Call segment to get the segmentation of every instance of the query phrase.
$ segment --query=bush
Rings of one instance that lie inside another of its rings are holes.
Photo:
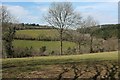
[[[46,55],[44,53],[46,50],[46,46],[42,46],[40,49],[40,55]]]
[[[14,51],[15,51],[13,55],[11,55],[15,58],[26,57],[32,57],[33,55],[33,47],[31,46],[30,48],[26,47],[27,48],[15,48]]]
[[[66,55],[67,54],[71,54],[72,53],[71,48],[72,47],[68,47]]]
[[[55,51],[52,51],[48,54],[52,55],[55,55]]]
[[[68,47],[67,52],[66,50],[66,54],[69,54],[67,55],[71,54],[75,54],[76,52],[76,48],[74,48]]]

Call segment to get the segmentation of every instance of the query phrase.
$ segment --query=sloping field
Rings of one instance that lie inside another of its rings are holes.
[[[28,64],[31,65],[29,64],[33,65],[37,64],[35,65],[46,64],[59,64],[73,62],[90,61],[88,60],[92,61],[96,60],[94,61],[109,60],[114,60],[112,61],[117,60],[118,60],[118,51],[114,51],[116,52],[110,52],[96,53],[87,54],[77,55],[70,55],[56,56],[44,56],[36,57],[22,58],[13,58],[3,59],[3,66],[7,65],[11,65],[11,62],[13,64],[17,63],[16,64],[20,65],[25,64],[26,65]]]
[[[104,52],[102,53],[87,54],[79,55],[74,55],[58,56],[45,56],[37,57],[21,58],[14,58],[2,59],[3,64],[2,66],[3,78],[18,78],[16,77],[21,78],[45,78],[56,77],[63,71],[61,66],[63,65],[65,66],[69,66],[66,68],[70,68],[72,64],[76,64],[80,66],[80,67],[84,69],[86,67],[85,64],[86,66],[87,64],[88,68],[85,69],[89,69],[89,67],[90,67],[90,70],[92,70],[91,67],[89,66],[94,66],[93,67],[93,69],[92,73],[94,70],[95,63],[96,65],[100,65],[101,63],[101,67],[98,68],[102,68],[104,65],[116,65],[117,67],[117,63],[116,63],[118,59],[118,52]],[[67,73],[66,76],[70,77],[74,76],[74,73],[70,71],[70,72]],[[111,66],[107,66],[109,67]]]
[[[16,36],[23,37],[25,36],[34,38],[43,37],[49,37],[54,38],[59,36],[59,34],[57,30],[55,29],[48,29],[36,30],[32,29],[34,30],[19,30],[16,32]]]

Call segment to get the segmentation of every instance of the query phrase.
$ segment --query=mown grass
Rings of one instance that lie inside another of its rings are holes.
[[[55,29],[48,29],[36,30],[32,29],[34,30],[19,30],[16,32],[16,36],[19,35],[23,35],[28,36],[34,38],[38,38],[40,36],[44,36],[54,38],[58,36],[59,36],[59,34],[57,30]]]
[[[47,73],[47,71],[51,71],[50,70],[54,72],[54,65],[57,69],[57,65],[69,64],[78,63],[87,63],[85,64],[91,63],[102,61],[113,61],[113,63],[118,60],[118,53],[116,50],[115,52],[111,52],[95,53],[88,54],[76,55],[71,55],[55,56],[46,56],[36,57],[20,58],[12,58],[2,59],[2,63],[3,63],[2,67],[3,77],[6,78],[14,78],[19,77],[26,76],[26,77],[30,75],[29,73],[36,71],[42,72],[43,71]],[[35,74],[34,74],[34,75],[38,76]],[[47,75],[48,74],[44,75],[47,76]]]
[[[42,46],[46,46],[48,52],[53,51],[51,50],[55,51],[59,51],[60,47],[60,42],[58,41],[37,41],[23,40],[14,40],[13,44],[15,48],[16,47],[23,48],[27,47],[31,47],[32,45],[33,49],[34,49],[38,51]],[[67,50],[69,46],[70,47],[73,48],[74,46],[75,48],[76,44],[72,42],[64,41],[63,42],[63,50]]]

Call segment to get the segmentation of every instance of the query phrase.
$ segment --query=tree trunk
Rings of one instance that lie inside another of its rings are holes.
[[[81,46],[79,42],[78,45],[78,51],[80,55],[80,50]]]
[[[93,46],[92,48],[93,42],[93,37],[94,36],[90,35],[91,36],[90,45],[90,53],[93,53]]]
[[[61,43],[60,50],[60,55],[64,54],[63,53],[63,51],[62,47],[63,47],[62,43],[63,37],[62,39],[63,31],[64,30],[60,29],[60,45]]]

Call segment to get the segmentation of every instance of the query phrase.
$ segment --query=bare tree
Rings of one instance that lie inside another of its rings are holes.
[[[96,29],[96,27],[98,24],[99,23],[95,20],[94,19],[93,17],[89,16],[88,16],[85,21],[85,27],[90,27],[91,28],[90,31],[90,53],[94,52],[93,51],[93,36]]]
[[[69,28],[67,27],[72,27],[76,26],[80,24],[80,20],[81,20],[80,14],[79,14],[75,12],[73,7],[71,3],[67,2],[62,2],[58,3],[54,2],[54,4],[53,2],[49,8],[48,13],[45,17],[45,20],[51,25],[55,27],[58,27],[58,30],[60,34],[60,40],[61,46],[60,51],[60,55],[63,54],[62,45],[63,47],[62,43],[63,39],[63,36],[62,36],[65,29]]]
[[[8,12],[10,11],[8,11],[6,6],[2,5],[1,7],[0,5],[0,13],[1,17],[0,15],[0,21],[2,25],[1,24],[2,28],[3,31],[7,30],[8,26],[8,23],[15,23],[16,22],[14,17]]]
[[[12,15],[11,17],[11,15],[7,9],[7,7],[5,6],[0,6],[0,10],[1,14],[0,12],[1,17],[0,15],[0,21],[2,25],[1,24],[2,28],[2,33],[3,45],[5,49],[5,51],[7,55],[7,56],[11,56],[13,52],[13,49],[12,42],[14,38],[15,32],[15,27],[14,22],[15,24],[15,19],[14,19]]]
[[[83,39],[83,34],[82,34],[77,31],[71,32],[72,34],[71,33],[72,39],[72,41],[75,42],[78,46],[78,53],[81,53],[80,49],[81,51],[81,46]]]
[[[81,23],[78,27],[75,34],[74,32],[73,35],[74,33],[73,37],[73,41],[78,44],[78,52],[81,53],[80,50],[82,45],[84,45],[88,39],[89,34],[88,36],[87,32],[89,31],[88,28],[91,28],[90,37],[91,42],[90,40],[91,43],[90,44],[91,47],[90,47],[92,50],[93,35],[94,27],[95,26],[97,25],[95,20],[90,16],[89,15],[86,19],[82,19],[81,22]]]
[[[72,37],[76,37],[73,39],[75,43],[76,42],[78,45],[78,52],[81,53],[80,51],[81,47],[82,44],[83,46],[87,38],[85,35],[86,33],[86,29],[87,25],[86,27],[86,21],[84,20],[82,20],[80,25],[78,27],[76,31],[76,34]]]

